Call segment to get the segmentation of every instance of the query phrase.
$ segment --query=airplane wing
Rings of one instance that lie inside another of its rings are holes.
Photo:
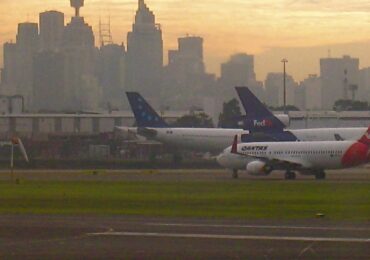
[[[121,126],[117,126],[114,128],[123,132],[137,134],[137,129],[139,128],[135,127],[127,127]]]
[[[115,127],[116,129],[124,132],[128,134],[132,134],[136,136],[136,139],[140,139],[145,140],[142,138],[151,139],[152,139],[156,137],[158,133],[156,129],[155,131],[155,128],[137,127]]]

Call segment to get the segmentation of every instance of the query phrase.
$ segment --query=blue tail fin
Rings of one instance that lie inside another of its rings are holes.
[[[138,127],[153,127],[158,128],[165,127],[169,127],[168,125],[158,114],[148,103],[139,93],[133,92],[126,92],[127,97],[129,101],[130,105],[135,117],[137,124]]]
[[[249,88],[245,87],[235,87],[245,111],[247,115],[243,121],[245,129],[252,131],[268,132],[277,131],[284,131],[285,126],[263,103],[251,92]]]

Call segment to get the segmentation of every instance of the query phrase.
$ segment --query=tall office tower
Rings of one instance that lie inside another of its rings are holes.
[[[301,82],[300,86],[304,89],[305,103],[305,109],[310,110],[321,110],[322,108],[322,82],[321,78],[316,75],[309,75],[309,77],[305,79]]]
[[[266,96],[266,102],[268,106],[279,107],[284,106],[284,83],[283,85],[284,77],[284,73],[269,73],[266,78],[265,82]],[[295,100],[295,95],[298,85],[290,75],[286,75],[286,105],[295,105],[296,101]]]
[[[201,74],[205,73],[205,67],[203,57],[203,38],[199,37],[191,37],[187,37],[179,38],[178,41],[178,47],[177,58],[176,62],[182,63],[185,68],[191,73],[196,74]],[[173,62],[172,60],[168,62]]]
[[[32,87],[33,77],[33,58],[39,47],[38,23],[20,23],[18,26],[18,31],[16,39],[16,69],[17,77],[16,90],[16,94],[23,96],[27,107],[32,109],[33,103],[33,91]]]
[[[34,58],[33,86],[34,96],[34,110],[38,111],[59,112],[63,110],[64,94],[64,58],[61,52],[48,51],[44,51],[36,54]]]
[[[203,97],[212,95],[212,91],[214,88],[214,76],[206,73],[206,71],[203,59],[203,38],[191,36],[178,38],[178,50],[170,50],[168,56],[168,65],[164,68],[163,92],[163,96],[167,104],[172,106],[176,105],[176,108],[188,108],[191,106],[203,106]],[[197,92],[197,96],[193,94]]]
[[[64,28],[64,14],[60,12],[56,11],[47,11],[40,14],[39,18],[40,30],[40,51],[54,51],[59,50],[61,46],[61,42]]]
[[[17,57],[17,51],[16,44],[14,43],[5,43],[3,46],[3,52],[4,66],[2,71],[1,80],[1,85],[0,94],[3,95],[15,95],[16,93],[17,79],[17,63],[16,65]]]
[[[64,55],[65,63],[65,78],[64,82],[65,86],[64,91],[65,103],[65,109],[72,110],[86,110],[97,109],[99,103],[100,93],[96,76],[95,77],[96,68],[97,50],[94,45],[95,44],[95,40],[92,27],[85,23],[84,18],[80,16],[80,9],[83,5],[83,0],[71,0],[71,6],[75,8],[75,15],[67,25],[64,30],[62,40],[62,51]]]
[[[325,109],[333,109],[334,104],[337,100],[344,99],[351,99],[350,87],[354,85],[358,85],[359,69],[359,58],[352,58],[349,56],[344,56],[341,58],[324,58],[320,59],[320,68],[322,83],[322,107]]]
[[[105,106],[112,107],[122,107],[122,102],[125,98],[124,93],[125,85],[125,55],[126,57],[125,47],[115,44],[108,44],[110,45],[105,45],[100,48],[99,56],[98,69],[98,73],[99,83],[102,88],[102,101]]]
[[[243,53],[239,53],[232,56],[228,62],[221,64],[221,79],[227,82],[232,82],[236,85],[242,86],[248,84],[248,82],[256,78],[254,70],[254,55],[248,55]]]
[[[161,80],[163,65],[163,43],[161,26],[155,22],[155,15],[147,6],[144,2],[144,0],[138,0],[138,9],[135,18],[135,22],[132,27],[132,31],[128,33],[127,38],[127,86],[129,90],[138,91],[150,99],[159,99],[161,91]]]
[[[230,57],[229,61],[225,63],[221,64],[221,76],[219,82],[221,89],[227,99],[229,99],[235,96],[234,86],[248,86],[256,96],[262,100],[264,100],[265,96],[262,82],[256,81],[256,75],[254,69],[254,56],[243,53],[239,53]]]

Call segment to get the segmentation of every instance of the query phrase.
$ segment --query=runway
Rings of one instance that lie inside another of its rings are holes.
[[[102,169],[98,170],[15,170],[15,178],[30,181],[96,181],[108,182],[115,181],[195,181],[218,182],[233,181],[231,172],[226,170],[218,169],[204,169],[200,170],[190,169],[160,170],[162,169],[144,170],[106,170]],[[327,177],[326,181],[339,182],[370,182],[370,168],[360,168],[356,169],[340,170],[327,171]],[[263,181],[267,180],[278,181],[284,181],[284,172],[274,172],[267,176],[252,176],[240,170],[238,181]],[[0,170],[0,181],[6,181],[10,179],[12,174],[7,170]],[[297,174],[297,181],[315,181],[315,177]]]
[[[313,258],[326,259],[370,259],[370,223],[331,222],[319,219],[294,221],[262,220],[249,221],[237,220],[224,220],[138,217],[96,217],[35,216],[0,216],[0,257],[5,259],[14,258],[103,258],[150,259],[158,258],[165,259],[203,259],[207,258],[218,259],[228,258],[233,259],[274,259],[278,258],[291,259],[309,259]]]

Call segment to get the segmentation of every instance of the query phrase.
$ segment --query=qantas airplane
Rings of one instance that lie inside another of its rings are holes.
[[[296,176],[295,171],[305,175],[313,175],[318,179],[325,179],[325,170],[334,169],[341,169],[359,166],[370,162],[369,150],[370,146],[370,126],[364,135],[357,141],[342,141],[286,142],[272,142],[248,143],[238,144],[238,137],[234,136],[234,142],[232,146],[224,150],[222,154],[218,156],[217,160],[223,167],[235,170],[246,170],[248,174],[259,176],[264,176],[269,174],[275,170],[282,170],[286,171],[285,176],[286,179],[295,179]]]
[[[366,128],[333,128],[311,129],[285,130],[283,125],[247,88],[247,92],[242,93],[245,97],[254,106],[247,111],[257,118],[245,117],[245,122],[254,122],[251,130],[237,129],[205,128],[178,128],[170,127],[155,111],[141,95],[135,92],[127,92],[127,96],[136,119],[137,127],[116,127],[123,131],[130,131],[149,139],[158,141],[168,145],[184,149],[218,154],[228,147],[232,138],[237,135],[242,142],[262,142],[285,141],[323,141],[346,140],[357,140],[366,130]]]

